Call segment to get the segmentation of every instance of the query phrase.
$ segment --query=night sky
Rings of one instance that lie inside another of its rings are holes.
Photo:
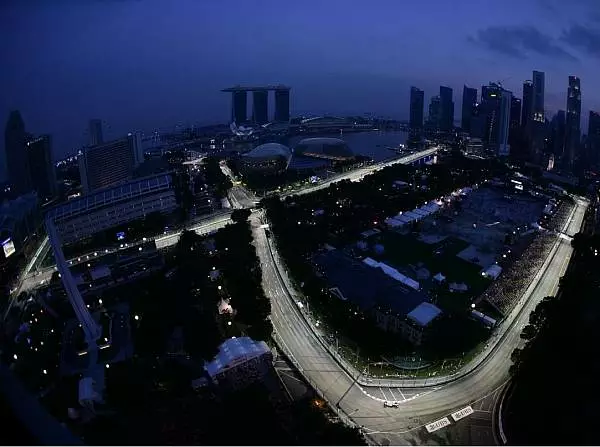
[[[427,103],[441,83],[453,87],[458,118],[463,84],[477,87],[499,79],[520,98],[522,80],[530,79],[532,69],[546,71],[546,108],[550,113],[566,106],[567,75],[574,74],[582,78],[583,114],[586,118],[589,109],[600,109],[600,0],[457,0],[378,0],[351,2],[344,0],[111,0],[4,0],[0,2],[0,112],[2,131],[10,109],[20,108],[29,132],[53,134],[55,159],[72,152],[87,139],[87,122],[91,117],[105,120],[110,138],[131,130],[172,129],[175,124],[209,124],[229,120],[230,97],[218,90],[231,84],[280,83],[292,85],[292,113],[369,113],[401,119],[408,118],[408,95],[410,84],[425,89]]]

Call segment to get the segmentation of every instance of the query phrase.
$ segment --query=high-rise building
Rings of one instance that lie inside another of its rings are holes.
[[[89,142],[90,146],[93,146],[104,143],[103,136],[102,121],[99,119],[91,119],[89,125],[89,135],[90,139]]]
[[[55,167],[52,160],[51,139],[49,135],[44,135],[37,138],[31,139],[26,143],[26,148],[29,171],[32,182],[32,187],[37,193],[42,203],[56,195],[57,184]]]
[[[516,130],[520,128],[521,122],[521,116],[522,102],[520,98],[513,96],[511,100],[510,123],[509,127],[511,132]]]
[[[510,119],[512,104],[512,93],[507,90],[503,90],[501,94],[500,105],[500,113],[498,119],[498,155],[502,157],[507,157],[510,153],[510,147],[508,143],[508,136],[510,129]]]
[[[463,88],[462,106],[461,127],[464,132],[471,133],[471,123],[474,112],[477,102],[477,89],[473,88],[470,88],[465,85]]]
[[[581,133],[580,129],[581,121],[581,100],[580,79],[575,76],[569,76],[569,83],[567,95],[566,127],[565,148],[565,156],[563,162],[563,166],[568,169],[572,167],[577,155],[577,150],[581,142]]]
[[[10,113],[5,130],[5,141],[6,163],[8,179],[14,191],[18,194],[24,194],[32,191],[32,185],[26,152],[26,141],[27,137],[23,120],[19,111],[15,110]]]
[[[503,89],[499,84],[490,82],[487,86],[482,86],[481,103],[481,111],[485,117],[485,125],[482,140],[490,149],[495,149],[498,144],[499,130],[499,124],[502,94]]]
[[[82,185],[85,193],[90,193],[96,190],[116,185],[129,180],[133,177],[134,168],[143,161],[143,154],[141,146],[141,133],[135,133],[123,138],[91,147],[85,148],[78,158]]]
[[[280,122],[288,122],[290,119],[290,90],[275,90],[275,121]]]
[[[596,166],[600,165],[600,114],[594,111],[590,111],[589,115],[588,130],[588,157],[590,162]]]
[[[510,147],[508,143],[512,101],[512,93],[504,89],[501,93],[501,97],[499,114],[498,125],[498,156],[508,156],[510,152]]]
[[[566,114],[564,110],[559,110],[552,120],[551,124],[552,146],[552,152],[554,156],[554,160],[559,160],[563,158],[565,148],[566,128]]]
[[[260,125],[265,124],[269,121],[268,118],[268,90],[257,90],[253,92],[253,111],[252,118],[254,123]]]
[[[440,86],[440,121],[439,129],[446,131],[451,131],[454,127],[454,111],[453,92],[452,88],[444,86]]]
[[[247,121],[247,93],[244,89],[243,91],[234,91],[232,94],[232,121],[233,121],[239,124],[243,123]]]
[[[533,92],[533,85],[532,81],[528,80],[523,83],[523,95],[522,106],[521,125],[523,128],[527,128],[531,119],[532,114]]]
[[[435,96],[431,98],[428,110],[428,123],[430,127],[436,128],[436,129],[440,127],[441,103],[440,96]]]
[[[424,91],[416,87],[411,87],[410,98],[410,115],[409,124],[411,129],[420,129],[423,127],[424,113]]]
[[[545,121],[544,103],[545,87],[545,76],[544,72],[537,71],[533,71],[533,86],[532,109],[532,119],[537,122],[544,123]]]

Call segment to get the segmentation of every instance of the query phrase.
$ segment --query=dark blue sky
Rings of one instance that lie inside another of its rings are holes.
[[[582,78],[583,111],[600,108],[600,8],[599,0],[493,0],[372,0],[368,2],[349,2],[345,0],[307,0],[291,2],[276,0],[6,0],[0,2],[0,114],[2,126],[11,108],[20,108],[29,132],[54,134],[56,159],[85,142],[88,118],[97,117],[106,121],[111,137],[136,129],[172,128],[176,124],[223,122],[229,118],[229,97],[219,89],[237,83],[284,83],[292,86],[292,112],[371,113],[403,119],[408,117],[408,89],[413,84],[425,89],[427,102],[441,84],[453,86],[458,117],[463,83],[478,87],[492,80],[500,80],[520,97],[522,80],[529,79],[534,68],[546,72],[546,107],[550,112],[565,107],[567,76],[574,73]]]

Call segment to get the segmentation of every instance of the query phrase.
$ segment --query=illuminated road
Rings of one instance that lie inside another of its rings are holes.
[[[34,264],[32,261],[24,272],[24,279],[16,293],[12,296],[18,296],[21,292],[26,291],[39,286],[49,281],[57,267],[53,265],[36,272],[29,272]],[[230,212],[220,212],[218,215],[207,218],[196,223],[188,228],[201,235],[207,234],[218,230],[231,223]],[[178,242],[181,231],[176,232],[151,238],[145,241],[141,240],[134,243],[128,244],[127,248],[129,248],[146,243],[153,238],[158,249],[162,249],[175,244]],[[117,252],[120,248],[111,248],[103,251],[95,252],[80,256],[67,261],[72,265],[86,262],[92,259],[98,259],[107,254]]]
[[[328,187],[333,183],[344,180],[359,181],[368,175],[385,168],[397,164],[408,164],[420,159],[427,157],[436,153],[440,149],[436,148],[432,148],[392,160],[361,168],[345,173],[333,176],[327,180],[313,186],[310,186],[300,190],[287,192],[280,195],[283,197],[294,195],[302,195],[314,192]]]
[[[556,293],[559,280],[566,270],[572,251],[570,244],[558,236],[550,254],[521,301],[507,318],[490,341],[489,348],[479,355],[460,372],[462,377],[445,384],[440,383],[448,379],[427,379],[427,387],[424,381],[412,380],[408,383],[388,380],[375,383],[360,379],[361,385],[355,384],[354,377],[357,373],[351,368],[344,370],[331,353],[331,349],[316,332],[315,328],[309,324],[292,297],[294,291],[275,250],[271,249],[264,230],[260,228],[262,213],[258,212],[251,217],[256,248],[262,265],[264,289],[272,304],[272,321],[276,333],[275,338],[279,345],[291,358],[310,383],[334,406],[341,398],[340,407],[358,425],[362,426],[374,441],[395,444],[406,444],[408,433],[477,401],[494,391],[507,380],[511,352],[521,344],[520,332],[527,323],[529,314],[542,298]],[[576,234],[581,226],[587,203],[579,200],[565,226],[564,233]],[[382,397],[402,402],[399,408],[383,408]]]

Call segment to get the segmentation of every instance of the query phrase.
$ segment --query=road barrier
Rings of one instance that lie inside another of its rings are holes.
[[[424,388],[446,384],[465,377],[473,372],[489,359],[498,345],[517,321],[517,316],[523,309],[538,286],[540,277],[546,272],[558,249],[561,240],[558,236],[549,254],[527,288],[524,294],[527,298],[522,300],[513,308],[512,313],[516,313],[515,318],[505,319],[500,330],[491,337],[491,348],[486,348],[481,352],[470,362],[454,373],[449,375],[423,379],[390,379],[360,378],[364,375],[360,372],[338,353],[330,345],[317,330],[305,308],[298,309],[299,311],[307,325],[328,353],[335,359],[342,369],[360,385],[366,387]],[[267,237],[267,245],[278,276],[289,298],[297,308],[297,298],[294,290],[281,272],[279,264],[276,260],[273,252],[272,239]],[[571,223],[577,208],[577,204],[572,210],[563,228],[564,232]]]

